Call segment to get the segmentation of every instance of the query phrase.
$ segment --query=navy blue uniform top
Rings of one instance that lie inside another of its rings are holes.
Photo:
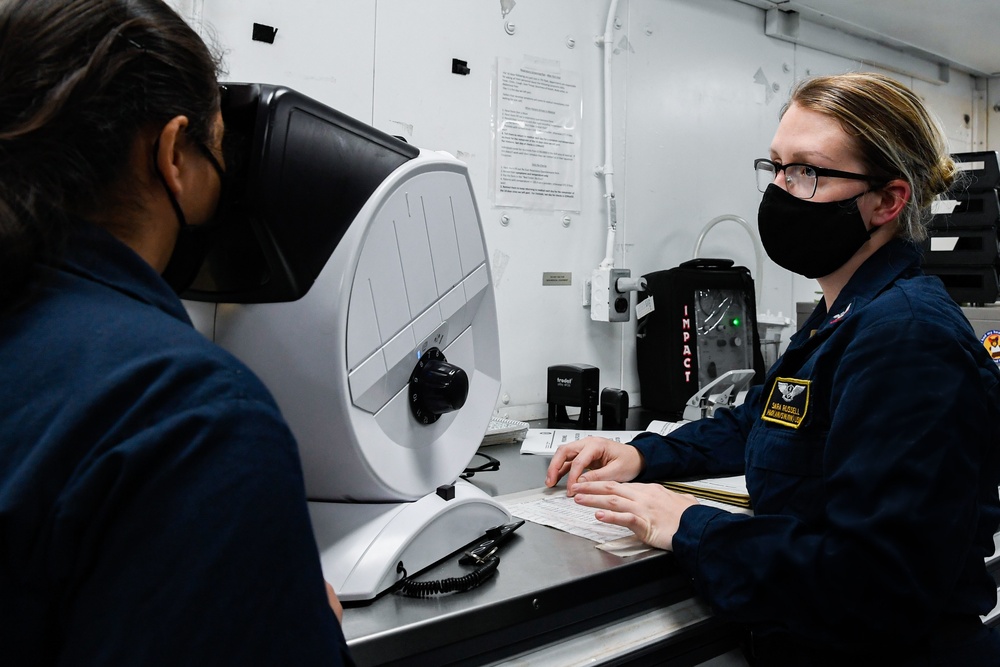
[[[896,239],[864,262],[827,312],[822,301],[759,386],[749,393],[743,405],[678,429],[666,437],[644,433],[633,442],[646,460],[641,480],[745,474],[755,516],[749,517],[703,506],[686,509],[673,542],[676,560],[692,575],[696,588],[720,617],[753,625],[755,641],[776,664],[825,664],[882,651],[893,664],[928,664],[949,655],[945,664],[1000,665],[995,633],[984,632],[978,617],[995,606],[997,586],[984,568],[1000,521],[1000,372],[938,279],[921,274],[917,248]]]
[[[266,388],[239,361],[195,332],[178,298],[148,264],[109,234],[82,224],[60,269],[44,269],[30,305],[0,319],[0,662],[10,665],[337,665],[350,661],[341,629],[329,606],[307,510],[303,480],[295,442]]]

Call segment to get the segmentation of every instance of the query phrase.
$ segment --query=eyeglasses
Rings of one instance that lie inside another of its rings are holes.
[[[854,173],[818,167],[802,163],[795,163],[781,164],[768,159],[761,158],[754,160],[758,190],[763,193],[769,184],[773,183],[778,173],[784,170],[785,180],[785,189],[792,195],[801,199],[810,199],[815,195],[819,177],[828,177],[858,180],[873,182],[871,176]]]

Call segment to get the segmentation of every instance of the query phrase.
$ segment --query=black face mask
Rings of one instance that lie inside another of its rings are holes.
[[[197,145],[219,175],[221,186],[218,202],[212,219],[200,225],[189,225],[183,212],[157,166],[157,171],[177,216],[180,227],[175,246],[167,265],[161,275],[164,279],[177,294],[183,293],[194,281],[206,257],[218,238],[222,220],[226,219],[225,212],[228,207],[229,180],[226,172],[217,159],[207,147],[199,142]]]
[[[844,265],[870,237],[877,227],[868,230],[856,202],[865,192],[849,199],[833,202],[814,202],[797,198],[773,183],[766,188],[759,208],[758,228],[762,244],[768,256],[780,266],[808,278],[816,278],[826,276]]]

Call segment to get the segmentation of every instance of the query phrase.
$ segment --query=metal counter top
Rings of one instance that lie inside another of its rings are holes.
[[[745,665],[741,658],[730,652],[739,642],[733,629],[713,618],[708,607],[695,598],[689,582],[677,570],[671,554],[658,551],[622,558],[596,549],[594,542],[527,521],[503,548],[498,572],[475,591],[421,599],[386,594],[367,604],[345,607],[343,629],[358,666],[385,665],[520,665],[695,665],[714,658],[712,665]],[[477,473],[470,481],[494,497],[542,487],[548,457],[521,456],[517,444],[481,448],[502,462],[498,472]],[[427,580],[468,574],[452,557],[418,577]],[[997,553],[987,560],[988,569],[1000,583],[1000,533],[997,534]],[[988,625],[1000,625],[1000,605],[985,619]],[[483,462],[476,456],[473,466]]]
[[[651,623],[660,630],[642,635],[627,651],[664,651],[667,645],[683,664],[694,664],[734,646],[736,640],[698,604],[692,602],[689,582],[676,570],[671,554],[655,551],[623,558],[596,549],[594,542],[527,521],[503,548],[497,573],[477,589],[464,593],[418,599],[386,594],[369,603],[345,608],[343,630],[358,665],[476,665],[501,664],[510,657],[532,653],[573,636],[582,636],[623,623]],[[519,446],[511,443],[482,449],[502,462],[498,472],[477,473],[470,481],[495,497],[542,486],[548,458],[519,455]],[[422,581],[467,574],[454,557],[420,575]],[[517,664],[541,664],[527,659],[518,659]]]

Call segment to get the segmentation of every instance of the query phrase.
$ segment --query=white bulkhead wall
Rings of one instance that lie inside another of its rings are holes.
[[[625,388],[635,406],[640,400],[635,358],[635,316],[626,324],[593,323],[583,303],[585,282],[605,255],[606,219],[603,183],[593,172],[603,161],[603,53],[594,38],[603,32],[610,0],[300,0],[278,3],[267,0],[172,0],[172,4],[224,49],[228,80],[284,84],[422,148],[446,151],[468,163],[484,226],[496,294],[500,329],[502,382],[498,414],[523,419],[545,416],[546,367],[556,364],[585,363],[601,368],[601,386]],[[781,109],[794,82],[804,76],[871,69],[861,63],[765,36],[765,10],[734,0],[620,0],[614,43],[614,161],[618,227],[615,263],[637,275],[672,267],[690,258],[699,233],[708,221],[722,214],[739,215],[755,227],[759,194],[754,186],[752,159],[766,155]],[[578,72],[582,83],[581,211],[567,212],[496,207],[490,191],[497,58],[557,60],[562,69]],[[892,74],[914,88],[942,120],[953,151],[997,149],[999,132],[982,120],[999,100],[995,78],[986,86],[953,69],[948,83],[935,85],[900,74]],[[816,300],[816,282],[793,276],[765,259],[758,310],[795,318],[795,302]],[[700,256],[730,258],[757,273],[751,238],[736,223],[721,223],[707,234]],[[277,28],[273,45],[251,40],[254,22]],[[572,285],[542,286],[545,272],[571,273]],[[452,58],[468,62],[468,75],[452,74]]]

